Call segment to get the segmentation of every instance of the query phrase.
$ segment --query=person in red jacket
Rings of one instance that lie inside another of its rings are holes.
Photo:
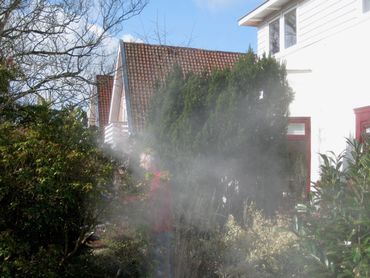
[[[172,194],[169,182],[169,174],[163,171],[158,170],[157,163],[152,154],[145,153],[140,156],[140,166],[145,169],[147,178],[149,183],[148,208],[149,221],[153,240],[153,248],[152,252],[153,256],[155,269],[156,269],[154,277],[172,277],[171,249],[171,245],[174,230],[172,220]]]

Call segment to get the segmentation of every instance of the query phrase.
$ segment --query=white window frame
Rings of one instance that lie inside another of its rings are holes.
[[[294,48],[298,45],[299,41],[299,35],[298,14],[298,5],[296,4],[287,9],[282,12],[277,16],[273,17],[272,19],[267,22],[268,26],[268,53],[270,53],[274,55],[280,54],[286,51]],[[288,47],[285,46],[285,15],[293,10],[296,10],[296,42],[295,44]],[[277,20],[279,20],[279,52],[273,53],[271,52],[270,45],[270,24]]]

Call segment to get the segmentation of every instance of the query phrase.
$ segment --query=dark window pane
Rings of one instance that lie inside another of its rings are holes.
[[[296,44],[297,39],[296,24],[296,11],[295,9],[289,12],[290,13],[285,14],[284,18],[285,26],[285,48],[287,48]]]
[[[269,28],[270,46],[270,51],[273,55],[274,54],[280,51],[280,35],[279,31],[280,28],[279,19],[278,19],[269,24]]]
[[[370,10],[370,0],[363,0],[363,12],[369,12]]]

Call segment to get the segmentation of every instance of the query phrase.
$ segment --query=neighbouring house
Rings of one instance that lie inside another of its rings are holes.
[[[297,142],[306,140],[311,146],[306,145],[306,156],[311,158],[310,166],[311,178],[314,182],[319,177],[320,153],[332,151],[338,154],[346,148],[346,138],[354,138],[361,139],[362,134],[370,132],[370,0],[268,0],[239,20],[239,26],[251,26],[257,28],[257,55],[273,55],[287,66],[288,80],[295,93],[295,98],[290,107],[291,115],[295,120],[288,130],[288,137]]]
[[[96,89],[95,96],[90,103],[89,107],[88,116],[88,121],[90,126],[104,127],[108,125],[110,108],[112,94],[113,82],[113,76],[107,75],[97,75],[96,78]],[[104,138],[104,128],[100,128],[99,130],[101,134],[102,138]]]
[[[235,63],[241,57],[242,53],[206,50],[186,47],[179,47],[160,45],[153,45],[120,41],[118,52],[115,72],[114,76],[97,76],[97,95],[90,110],[89,124],[98,125],[103,134],[105,142],[110,144],[115,148],[124,148],[129,135],[142,132],[145,126],[147,114],[150,103],[150,99],[154,92],[157,82],[164,81],[167,75],[173,68],[175,64],[179,65],[183,69],[184,73],[192,72],[197,73],[209,72],[215,69],[223,69],[232,67]]]
[[[142,132],[145,126],[147,114],[150,103],[150,99],[155,90],[156,83],[164,80],[175,64],[180,65],[185,72],[193,72],[198,73],[209,72],[214,69],[231,68],[239,58],[245,54],[239,53],[207,50],[184,47],[179,47],[138,43],[131,43],[120,41],[115,72],[114,76],[102,75],[97,76],[97,96],[92,103],[89,121],[91,125],[98,125],[104,141],[120,152],[127,148],[129,135]],[[293,159],[300,159],[297,166],[289,176],[295,192],[303,193],[309,191],[310,185],[310,152],[311,154],[310,117],[290,117],[288,126],[289,156]]]

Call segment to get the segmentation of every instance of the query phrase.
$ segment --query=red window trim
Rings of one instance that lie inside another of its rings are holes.
[[[306,161],[308,169],[307,170],[308,176],[307,174],[306,187],[306,194],[308,195],[310,191],[311,177],[311,118],[309,117],[290,117],[288,120],[288,124],[297,123],[303,123],[305,127],[305,134],[303,135],[287,135],[288,142],[289,141],[305,141],[306,155]]]

